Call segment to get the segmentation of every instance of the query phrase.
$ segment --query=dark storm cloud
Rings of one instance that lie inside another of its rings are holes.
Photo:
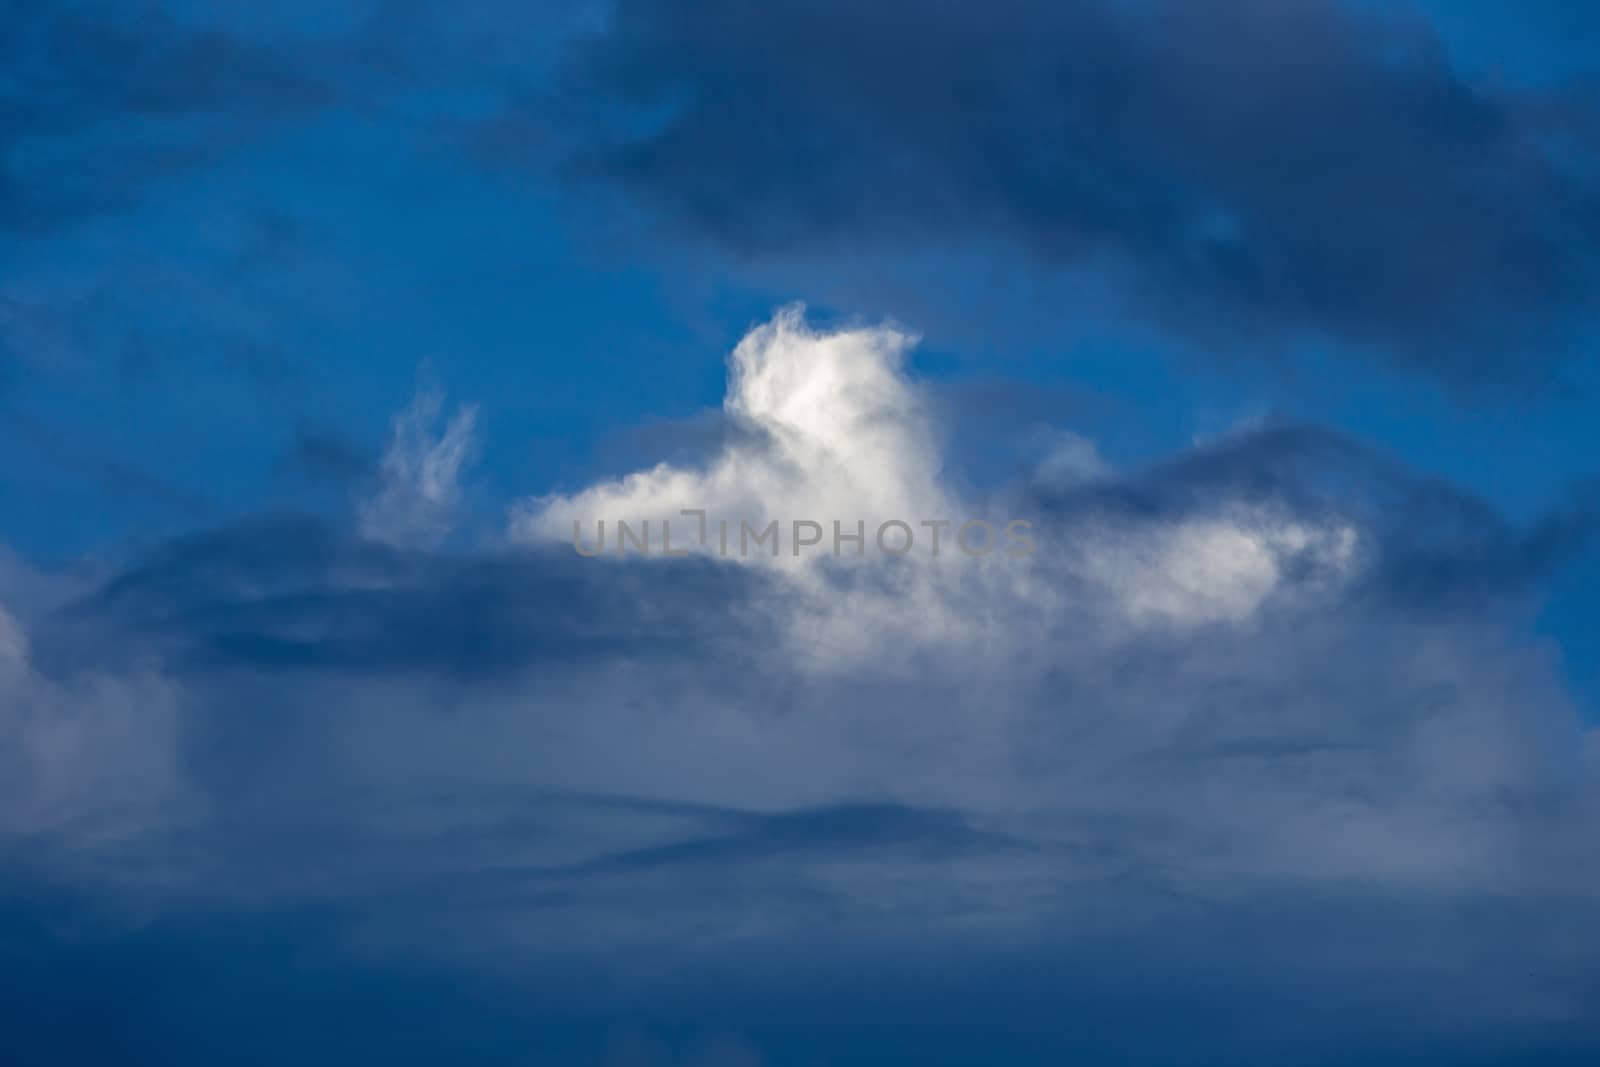
[[[580,118],[574,175],[607,180],[742,256],[764,257],[880,246],[914,249],[1003,237],[1046,264],[1104,267],[1121,274],[1133,307],[1201,340],[1317,336],[1385,350],[1397,359],[1464,383],[1538,376],[1568,353],[1577,319],[1595,295],[1594,242],[1600,235],[1600,201],[1589,178],[1596,148],[1593,100],[1557,94],[1545,98],[1465,81],[1426,24],[1365,18],[1330,0],[1040,3],[743,4],[621,0],[607,29],[576,55],[569,105]]]
[[[77,620],[105,622],[156,640],[185,663],[222,667],[398,674],[435,673],[469,680],[527,668],[535,664],[624,655],[660,657],[701,647],[741,624],[729,605],[754,594],[755,577],[696,558],[674,566],[599,564],[579,557],[569,548],[536,553],[453,556],[404,551],[360,540],[313,519],[285,517],[252,521],[176,541],[117,577],[71,612]],[[756,629],[740,629],[743,638],[759,642]]]

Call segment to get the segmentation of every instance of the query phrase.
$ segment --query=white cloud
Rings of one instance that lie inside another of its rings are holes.
[[[703,740],[727,763],[767,768],[741,804],[820,803],[875,787],[908,802],[994,814],[1021,809],[1068,827],[1094,814],[1167,826],[1161,842],[1125,835],[1116,846],[1200,878],[1223,874],[1426,884],[1491,884],[1506,876],[1519,832],[1496,798],[1544,779],[1541,735],[1563,731],[1571,710],[1539,660],[1467,622],[1418,629],[1399,612],[1354,610],[1344,596],[1367,573],[1372,539],[1359,506],[1317,510],[1219,485],[1209,497],[1163,511],[1069,506],[1036,533],[1039,549],[1029,558],[912,555],[864,564],[829,553],[729,561],[764,570],[783,592],[750,605],[776,618],[788,641],[766,675],[823,695],[781,721],[753,721],[731,696],[697,691],[695,711],[666,716],[659,744],[688,754]],[[731,356],[726,412],[742,431],[703,468],[661,465],[569,495],[534,498],[516,508],[511,531],[521,541],[561,545],[599,517],[674,521],[681,507],[756,521],[953,517],[1006,514],[1008,496],[965,497],[943,479],[932,426],[903,362],[915,338],[896,327],[813,329],[791,308],[748,335]],[[600,736],[653,738],[659,708],[646,670],[637,693],[596,707],[587,726],[556,743],[577,746],[554,760],[571,788],[605,790],[611,769],[587,778],[582,747]],[[1131,482],[1101,462],[1091,442],[1067,433],[1044,458],[1053,491],[1095,493]],[[643,765],[632,780],[663,794],[727,801],[731,778],[681,777]],[[893,686],[892,701],[859,696]],[[711,674],[749,669],[714,661]],[[605,690],[630,688],[620,675]]]
[[[461,496],[458,479],[472,449],[477,407],[461,405],[440,432],[438,425],[443,406],[443,394],[434,388],[422,388],[407,409],[393,418],[391,440],[381,460],[379,486],[375,494],[360,504],[359,529],[363,537],[403,547],[432,548],[442,543],[452,530]]]
[[[817,557],[811,552],[797,559],[790,550],[790,522],[806,519],[822,524],[827,552],[835,519],[850,533],[859,519],[873,532],[881,521],[952,518],[954,505],[939,482],[939,458],[920,398],[900,370],[914,336],[891,326],[820,332],[808,327],[796,305],[751,332],[731,354],[725,411],[742,434],[704,469],[682,469],[663,464],[568,496],[554,495],[530,499],[513,511],[512,536],[528,541],[572,539],[576,522],[591,542],[597,520],[606,519],[609,538],[617,521],[651,522],[658,547],[662,521],[673,522],[674,546],[716,553],[719,539],[713,534],[703,546],[682,536],[698,527],[681,509],[704,509],[712,522],[727,520],[736,542],[741,520],[759,529],[774,519],[780,523],[781,549],[776,559],[755,550],[745,561],[798,569]]]
[[[1359,539],[1355,527],[1348,523],[1317,525],[1271,509],[1234,508],[1227,515],[1192,518],[1167,526],[1106,528],[1099,531],[1090,567],[1098,582],[1115,594],[1128,617],[1143,622],[1189,623],[1244,621],[1281,586],[1286,569],[1313,567],[1334,582],[1348,575]]]
[[[1070,431],[1054,428],[1032,434],[1040,455],[1034,466],[1033,477],[1042,485],[1053,488],[1067,488],[1108,477],[1113,469],[1101,456],[1094,441]]]
[[[1278,589],[1287,570],[1312,565],[1336,580],[1349,572],[1360,535],[1349,522],[1324,526],[1292,514],[1237,507],[1162,524],[1082,522],[1058,530],[1028,558],[1001,551],[978,559],[955,550],[956,529],[967,519],[985,519],[1000,529],[1012,518],[1002,497],[964,499],[945,479],[927,407],[903,367],[916,336],[894,326],[813,329],[795,305],[749,333],[731,353],[725,411],[740,431],[704,468],[658,465],[575,493],[532,498],[513,508],[511,537],[528,543],[580,541],[591,552],[602,520],[608,553],[616,553],[618,519],[635,531],[646,519],[658,554],[663,523],[671,523],[673,546],[777,571],[798,595],[784,606],[797,649],[822,666],[850,658],[849,650],[864,650],[881,664],[905,644],[971,644],[984,638],[991,617],[1015,617],[1018,606],[1059,613],[1059,590],[1068,585],[1093,589],[1129,625],[1191,625],[1245,620]],[[1091,440],[1060,430],[1047,443],[1036,476],[1061,489],[1102,481],[1112,475]],[[893,518],[909,524],[917,540],[911,553],[888,562],[873,544],[878,525]],[[875,573],[866,577],[852,569],[854,545],[834,556],[833,522],[849,533],[862,521]],[[775,519],[779,523],[780,550],[776,557],[754,546],[742,555],[741,525],[759,529]],[[822,529],[822,545],[797,555],[790,548],[793,519],[814,520]],[[933,559],[928,521],[948,520],[941,559]],[[704,509],[712,526],[704,544],[698,540],[698,520],[681,514],[684,509]],[[718,520],[728,524],[728,553],[722,552]]]

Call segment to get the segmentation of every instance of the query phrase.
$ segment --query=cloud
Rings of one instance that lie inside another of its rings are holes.
[[[214,666],[369,675],[436,674],[477,681],[566,661],[655,651],[685,653],[708,636],[696,622],[703,604],[723,612],[731,600],[756,594],[744,576],[695,566],[653,571],[624,566],[603,572],[566,553],[442,555],[358,537],[320,520],[286,514],[247,521],[175,541],[126,569],[80,603],[76,615],[109,619],[180,661]]]
[[[755,327],[732,351],[722,414],[640,432],[619,477],[528,494],[488,543],[463,536],[478,410],[424,389],[373,451],[304,421],[289,460],[335,486],[348,515],[249,515],[43,571],[0,553],[0,1029],[18,1062],[532,1062],[573,1065],[1400,1061],[1593,1054],[1600,954],[1599,741],[1574,712],[1557,651],[1530,623],[1556,569],[1594,543],[1592,492],[1521,522],[1340,432],[1261,421],[1146,465],[1114,465],[1075,421],[1067,387],[933,388],[916,377],[916,331],[898,323],[818,326],[795,307]],[[583,167],[692,232],[759,263],[1007,246],[1061,271],[1108,269],[1141,313],[1192,338],[1241,324],[1271,339],[1316,333],[1383,348],[1454,381],[1507,374],[1504,340],[1557,332],[1589,295],[1590,203],[1545,135],[1572,136],[1589,106],[1470,82],[1428,50],[1427,32],[1347,18],[1325,4],[1079,5],[696,8],[624,0],[573,53]],[[323,56],[289,12],[268,41],[177,23],[150,5],[31,5],[0,36],[0,224],[36,236],[109,208],[326,102]],[[479,111],[521,79],[548,12],[379,3],[368,54],[337,50],[383,112]],[[864,521],[867,551],[728,559],[686,538],[687,558],[584,559],[570,546],[573,519],[683,520],[682,506],[737,521]],[[0,339],[23,372],[71,364],[127,320],[146,284],[105,294],[45,273],[0,297]],[[205,352],[218,331],[255,335],[275,318],[214,294],[218,279],[286,266],[281,225],[211,269],[153,271],[168,307],[139,333]],[[1036,552],[977,557],[877,551],[880,520],[1030,521]],[[959,436],[1016,429],[1018,411],[1052,425],[1008,481],[951,470]],[[64,460],[149,496],[161,483],[67,447]],[[70,440],[21,424],[59,462]],[[541,65],[570,40],[539,40]],[[1532,374],[1556,359],[1527,348]]]
[[[721,245],[743,261],[809,263],[830,278],[840,269],[836,253],[900,252],[917,261],[956,248],[986,256],[998,246],[1111,288],[1138,320],[1153,321],[1203,351],[1258,346],[1271,353],[1307,337],[1367,350],[1457,384],[1543,378],[1574,354],[1595,289],[1594,108],[1557,89],[1496,86],[1460,71],[1428,24],[1325,0],[1057,4],[1025,0],[980,9],[952,3],[878,5],[869,17],[846,4],[773,3],[754,11],[671,0],[622,0],[602,29],[573,51],[565,109],[574,183],[600,180],[679,228]]]
[[[181,729],[182,690],[152,664],[142,663],[121,671],[83,670],[62,678],[40,672],[33,661],[29,636],[22,623],[0,604],[0,814],[0,846],[15,858],[35,854],[84,878],[110,865],[124,882],[160,881],[159,871],[139,870],[139,862],[125,863],[156,837],[189,823],[202,810],[181,769],[177,740]]]
[[[425,387],[417,395],[408,409],[392,420],[392,437],[379,465],[379,485],[375,493],[360,505],[360,530],[365,537],[390,544],[434,548],[449,535],[461,497],[457,479],[472,449],[476,407],[460,406],[441,431],[436,428],[444,404],[440,392]]]
[[[840,1009],[892,986],[918,1004],[954,995],[927,975],[955,973],[961,999],[1003,986],[1025,1004],[1047,994],[1019,976],[1057,975],[1080,1012],[1187,1005],[1169,1031],[1257,1062],[1293,1058],[1309,1046],[1396,1050],[1395,1026],[1445,1047],[1529,1047],[1528,1026],[1551,1028],[1563,1049],[1595,1042],[1586,992],[1597,955],[1574,931],[1592,929],[1599,858],[1587,833],[1600,792],[1557,662],[1527,628],[1528,609],[1553,565],[1590,535],[1594,518],[1580,503],[1523,527],[1343,435],[1308,427],[1254,425],[1148,467],[962,488],[948,483],[904,328],[858,325],[817,329],[793,309],[754,329],[730,356],[729,432],[704,464],[658,467],[516,508],[510,544],[444,550],[433,537],[394,544],[327,521],[266,516],[175,539],[96,578],[0,582],[28,626],[6,630],[9,751],[70,754],[22,773],[31,846],[8,872],[138,898],[137,915],[268,915],[289,941],[367,987],[365,968],[394,959],[469,982],[506,974],[517,1024],[570,1036],[573,1063],[620,1025],[698,1034],[731,1017],[756,1048],[791,1047],[796,991],[759,974],[801,975]],[[1025,516],[1035,524],[1035,555],[771,558],[584,558],[572,550],[566,515],[590,507],[670,510],[687,503],[763,517],[819,507],[872,516],[900,507]],[[441,446],[437,393],[396,420],[406,485]],[[1219,1033],[1218,1003],[1276,991],[1291,1027]],[[961,1027],[879,1003],[880,1017],[934,1049],[962,1040]],[[139,833],[79,836],[43,812],[96,812],[107,800]],[[1139,1044],[1125,1034],[1060,1034],[1058,1010],[1038,1058]],[[827,1060],[873,1063],[860,1019],[823,1040]]]
[[[951,516],[951,507],[937,478],[939,457],[919,400],[899,373],[902,356],[916,338],[891,326],[822,333],[806,326],[801,307],[790,307],[748,335],[731,354],[725,413],[740,431],[702,471],[662,464],[571,497],[552,495],[520,504],[512,521],[512,536],[525,539],[572,540],[575,523],[588,537],[599,519],[624,522],[678,520],[680,531],[694,523],[681,517],[681,509],[704,509],[710,522],[729,521],[737,540],[741,521],[759,529],[776,519],[784,527],[796,518],[820,521],[830,530],[833,519],[878,523],[892,518],[910,522]],[[782,541],[777,561],[794,560],[789,540]],[[710,537],[695,549],[714,551],[716,539]]]
[[[1029,501],[991,497],[963,500],[941,476],[943,464],[927,404],[902,369],[914,336],[891,326],[814,330],[804,323],[802,309],[793,306],[750,333],[731,354],[725,412],[740,430],[708,464],[698,469],[659,465],[569,496],[538,497],[515,508],[511,536],[527,541],[568,542],[588,552],[617,552],[622,545],[619,523],[654,523],[653,549],[662,552],[661,532],[677,523],[676,549],[783,571],[809,610],[789,623],[823,661],[848,649],[883,660],[882,644],[964,643],[979,639],[988,614],[1021,606],[1052,613],[1051,601],[1065,585],[1091,590],[1124,617],[1195,623],[1249,617],[1295,567],[1336,574],[1350,564],[1359,539],[1353,526],[1335,519],[1308,520],[1271,501],[1233,501],[1158,525],[1096,515],[1058,528],[1038,556],[1019,556],[1020,541],[980,560],[962,559],[968,520],[987,522],[994,547],[1011,521],[1032,522]],[[1071,437],[1075,465],[1097,479],[1107,474],[1089,442]],[[889,521],[903,524],[885,543],[912,546],[900,559],[889,559],[877,536]],[[801,552],[797,521],[813,522],[820,531],[821,549]],[[1064,484],[1059,441],[1043,459],[1052,484]],[[779,531],[771,552],[745,539],[774,521]],[[870,556],[882,573],[870,579],[840,570]],[[863,544],[846,546],[835,534],[855,531],[860,522]],[[935,554],[934,537],[943,537],[943,558]],[[986,535],[970,533],[975,548]]]
[[[880,327],[811,330],[792,309],[751,333],[731,356],[727,410],[745,429],[701,469],[659,466],[572,495],[538,498],[518,510],[516,533],[560,545],[573,519],[669,517],[681,506],[748,516],[882,514],[884,506],[1030,517],[1040,549],[1029,558],[758,556],[713,560],[726,569],[764,571],[788,596],[760,606],[784,639],[785,659],[834,703],[859,700],[863,737],[911,724],[952,746],[918,747],[916,764],[878,765],[873,780],[909,802],[984,811],[1039,805],[1118,813],[1116,849],[1196,876],[1217,861],[1216,877],[1353,878],[1406,886],[1488,886],[1510,875],[1526,828],[1495,797],[1549,788],[1574,740],[1572,715],[1558,679],[1506,631],[1538,576],[1562,550],[1539,530],[1514,531],[1475,501],[1419,477],[1357,443],[1326,431],[1266,425],[1216,440],[1150,470],[1041,481],[967,500],[942,481],[916,387],[902,373],[909,334]],[[1440,586],[1419,597],[1413,572],[1422,558],[1439,559]],[[813,735],[784,749],[839,754],[855,744]],[[848,457],[861,455],[884,481],[852,481]],[[899,688],[890,706],[864,695],[888,683]],[[1473,591],[1473,613],[1436,593]],[[1210,798],[1198,820],[1183,812],[1198,790]],[[1164,830],[1141,844],[1139,819]],[[639,565],[671,570],[679,562],[658,557]]]
[[[324,790],[355,841],[369,818],[396,818],[432,839],[441,813],[407,799],[435,791],[485,797],[535,788],[777,814],[881,802],[1020,846],[1002,865],[1006,886],[1076,877],[1079,849],[1178,879],[1341,880],[1443,892],[1503,886],[1516,876],[1563,881],[1554,868],[1516,874],[1516,859],[1535,828],[1513,799],[1567,789],[1578,733],[1557,671],[1518,628],[1543,569],[1526,561],[1559,547],[1333,433],[1267,427],[1220,439],[1155,467],[1060,484],[999,487],[974,500],[943,483],[918,390],[902,366],[910,335],[885,327],[816,330],[786,311],[735,349],[727,409],[746,425],[704,468],[664,468],[519,508],[515,529],[533,545],[454,555],[355,538],[327,524],[288,519],[242,524],[175,542],[80,600],[52,647],[79,641],[166,663],[202,706],[256,708],[243,717],[204,713],[187,744],[224,812],[276,784],[297,753],[320,753],[295,771],[303,796]],[[818,557],[582,559],[558,516],[590,501],[635,513],[687,504],[741,508],[757,518],[828,506],[869,514],[892,507],[1011,508],[1033,520],[1040,549],[1032,557]],[[525,887],[589,880],[618,892],[705,855],[731,875],[762,854],[718,820],[660,835],[624,818],[572,853],[569,834],[515,841]],[[777,867],[850,912],[878,893],[783,847]],[[1448,561],[1436,588],[1476,589],[1469,611],[1451,597],[1419,596],[1400,579],[1419,554]],[[991,856],[973,852],[967,878],[989,879]],[[331,877],[284,864],[276,878]],[[271,818],[331,819],[324,807]],[[354,857],[348,878],[375,877]]]

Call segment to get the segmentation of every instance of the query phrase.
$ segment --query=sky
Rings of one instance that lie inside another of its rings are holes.
[[[901,1064],[1591,1064],[1600,1047],[1600,364],[1600,12],[1557,0],[874,0],[278,1],[0,0],[0,1061],[9,1064],[521,1064],[560,1067],[808,1067]]]

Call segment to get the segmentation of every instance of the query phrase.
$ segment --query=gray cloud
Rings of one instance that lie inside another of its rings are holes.
[[[1038,262],[1111,277],[1131,308],[1205,347],[1312,337],[1374,350],[1458,384],[1538,379],[1570,357],[1596,290],[1593,255],[1600,210],[1587,175],[1595,150],[1593,109],[1578,98],[1494,87],[1459,74],[1426,22],[1359,14],[1333,1],[1164,3],[887,4],[864,13],[849,5],[784,3],[744,6],[624,0],[570,65],[574,179],[607,181],[681,226],[757,262],[890,248],[914,253],[1008,242]]]
[[[28,636],[27,700],[81,690],[89,677],[161,687],[167,729],[143,734],[144,779],[92,761],[67,795],[103,795],[102,778],[149,790],[122,802],[138,822],[39,824],[6,842],[12,878],[46,879],[29,909],[92,876],[101,919],[77,959],[134,961],[190,1004],[234,1004],[232,1037],[199,1023],[173,1031],[150,1006],[119,1009],[124,1043],[183,1062],[214,1042],[289,1050],[253,1013],[295,964],[248,945],[266,929],[293,959],[325,959],[327,985],[291,984],[302,1013],[339,1012],[372,1048],[386,1048],[376,1019],[428,995],[377,962],[399,953],[444,987],[477,982],[498,1041],[544,1041],[544,1063],[606,1064],[627,1027],[663,1028],[673,1055],[698,1055],[710,1019],[732,1018],[771,1062],[883,1062],[885,1041],[963,1063],[1001,1026],[1018,1041],[1016,1063],[1126,1054],[1195,1063],[1197,1047],[1260,1063],[1332,1048],[1374,1059],[1427,1049],[1576,1050],[1594,1046],[1585,993],[1593,979],[1593,775],[1573,761],[1579,735],[1554,667],[1522,634],[1519,602],[1537,591],[1543,567],[1505,568],[1546,539],[1327,431],[1276,427],[1226,439],[1156,467],[1066,489],[1020,488],[1047,545],[1140,539],[1269,502],[1309,525],[1354,521],[1364,536],[1360,580],[1332,586],[1292,570],[1245,618],[1128,620],[1067,558],[1039,561],[1054,607],[990,593],[986,649],[956,645],[900,674],[904,646],[826,669],[788,654],[789,590],[768,575],[707,560],[603,562],[552,549],[459,553],[394,549],[313,520],[263,519],[177,540],[107,579],[3,585]],[[1458,560],[1449,582],[1503,589],[1469,604],[1393,589],[1390,555],[1425,550]],[[248,962],[212,994],[185,962],[201,942]],[[49,933],[8,947],[48,986],[60,964]],[[33,1018],[20,1028],[43,1049],[74,1047],[67,1031]],[[832,576],[839,597],[868,594],[881,578],[868,570]],[[809,1047],[789,1030],[812,1003],[830,1006]],[[1271,1005],[1270,1019],[1224,1026],[1218,1013],[1241,1003]],[[927,1000],[975,1005],[972,1017],[916,1018]],[[447,996],[432,1009],[444,1035],[460,1023]],[[1149,1034],[1137,1019],[1160,1006],[1165,1024]],[[155,704],[117,704],[147,724]],[[880,638],[915,645],[914,626]],[[195,929],[184,913],[219,916]]]

